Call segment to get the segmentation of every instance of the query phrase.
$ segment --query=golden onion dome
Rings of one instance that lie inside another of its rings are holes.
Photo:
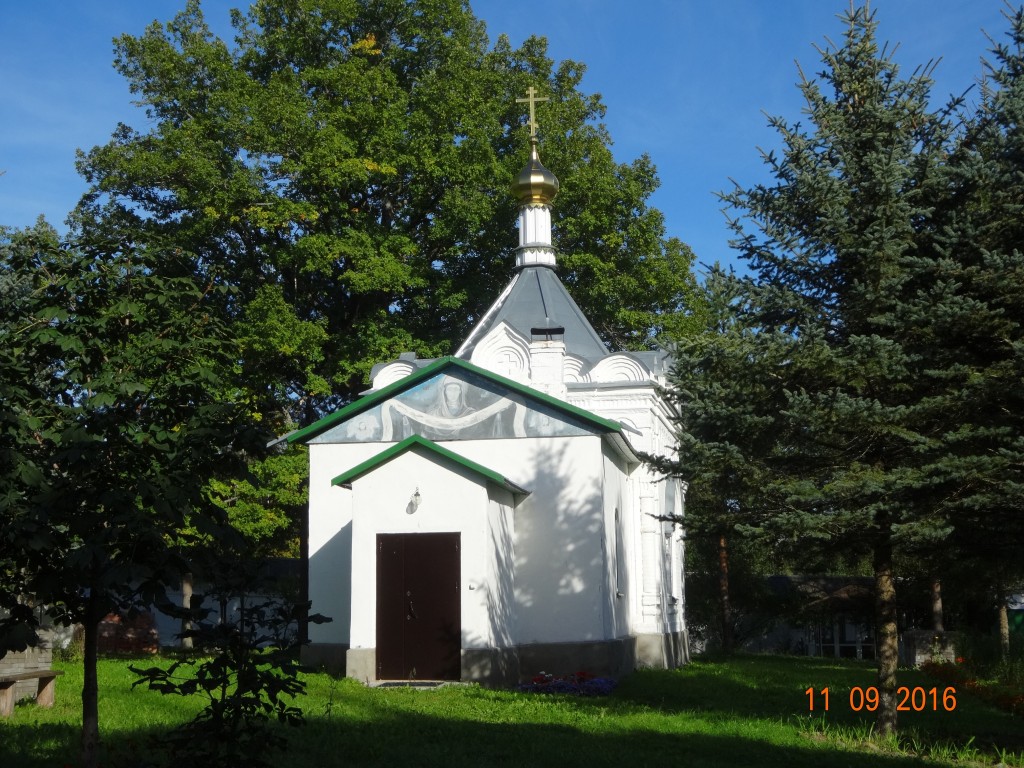
[[[541,164],[538,152],[536,137],[531,139],[531,153],[529,161],[513,182],[511,189],[521,204],[549,204],[557,195],[559,188],[559,182],[556,176]]]

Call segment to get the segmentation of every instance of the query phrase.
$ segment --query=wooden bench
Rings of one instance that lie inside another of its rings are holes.
[[[52,707],[55,699],[55,678],[65,673],[60,670],[45,669],[0,676],[0,717],[11,717],[14,708],[16,684],[20,681],[34,679],[39,679],[36,699],[37,705],[41,707]]]

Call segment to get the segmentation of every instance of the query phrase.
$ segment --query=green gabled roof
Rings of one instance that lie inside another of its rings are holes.
[[[442,458],[463,467],[493,483],[516,494],[527,495],[529,492],[506,478],[502,475],[418,435],[413,435],[383,451],[336,477],[330,483],[335,486],[345,485],[350,483],[400,455],[418,446],[429,451]]]
[[[450,367],[456,367],[470,372],[530,399],[540,402],[556,410],[571,416],[602,432],[621,433],[621,426],[618,422],[601,417],[593,413],[455,357],[444,357],[375,392],[365,396],[308,426],[286,436],[288,443],[304,442],[402,392],[413,387]]]

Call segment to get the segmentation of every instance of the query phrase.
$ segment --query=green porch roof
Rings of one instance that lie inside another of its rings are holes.
[[[335,486],[347,485],[366,474],[402,454],[417,447],[424,449],[443,459],[454,463],[515,494],[526,495],[530,492],[509,480],[500,474],[418,435],[414,435],[398,443],[391,446],[365,461],[334,478],[330,483]]]

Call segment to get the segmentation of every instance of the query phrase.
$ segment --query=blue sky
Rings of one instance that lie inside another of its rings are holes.
[[[724,217],[714,193],[729,187],[731,178],[745,186],[765,178],[757,147],[768,149],[778,145],[763,113],[799,120],[801,113],[796,62],[810,75],[821,68],[814,46],[840,40],[843,28],[837,16],[848,6],[840,0],[470,0],[475,13],[486,22],[491,41],[504,32],[516,46],[530,34],[546,35],[552,58],[581,60],[587,67],[582,89],[603,95],[616,158],[624,162],[648,152],[658,168],[662,184],[652,203],[665,213],[667,233],[691,244],[700,262],[734,262]],[[112,38],[121,33],[139,34],[153,19],[167,21],[185,0],[0,0],[0,27],[6,31],[0,53],[0,177],[0,225],[27,226],[41,214],[58,226],[86,188],[74,169],[75,150],[105,142],[119,120],[144,130],[145,116],[131,105],[127,86],[112,67]],[[971,86],[982,71],[980,60],[990,46],[985,32],[1001,40],[1008,28],[1001,0],[874,0],[881,40],[900,44],[895,57],[906,72],[939,57],[934,95],[940,101]],[[242,3],[206,0],[202,7],[216,32],[229,35],[228,9]]]

